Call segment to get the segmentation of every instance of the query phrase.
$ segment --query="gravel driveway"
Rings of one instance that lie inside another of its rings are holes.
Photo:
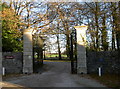
[[[26,87],[87,87],[85,88],[90,87],[105,87],[105,86],[99,83],[94,80],[89,79],[76,74],[71,74],[70,71],[71,73],[70,68],[70,62],[44,62],[45,65],[44,70],[42,73],[40,70],[38,74],[33,74],[20,77],[16,78],[9,79],[4,82],[6,82],[15,84]]]

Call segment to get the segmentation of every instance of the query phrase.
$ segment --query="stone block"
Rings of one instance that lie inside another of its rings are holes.
[[[29,47],[24,47],[24,51],[27,52],[33,52],[33,49],[27,48]]]
[[[33,71],[33,60],[32,56],[28,55],[24,55],[23,59],[24,57],[23,64],[23,73],[32,73]]]
[[[32,56],[33,54],[33,52],[24,52],[23,57],[25,55]]]
[[[86,62],[80,62],[78,65],[78,67],[86,67]]]
[[[32,41],[32,36],[29,34],[24,34],[23,36],[23,40],[26,40],[24,41],[28,40]]]
[[[33,42],[29,40],[28,40],[24,42],[22,43],[24,44],[33,44]]]
[[[33,72],[33,67],[24,67],[23,69],[23,73],[26,74],[34,73]]]
[[[83,67],[79,66],[81,67],[78,66],[77,71],[78,74],[87,74],[87,67]]]
[[[33,32],[33,28],[27,28],[29,29],[24,29],[23,33],[24,31],[24,35],[26,33],[32,33]]]
[[[30,44],[25,44],[24,43],[23,48],[34,49],[31,47],[34,47]],[[27,50],[22,49],[25,51]]]
[[[31,57],[28,55],[26,55],[22,58],[24,58],[23,63],[24,64],[27,66],[31,66],[33,63],[32,64],[33,60],[32,55]]]

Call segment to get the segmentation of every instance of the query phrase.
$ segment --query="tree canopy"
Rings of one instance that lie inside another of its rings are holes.
[[[3,51],[8,51],[6,52],[12,51],[16,52],[17,51],[22,51],[22,40],[21,39],[22,35],[20,29],[21,28],[19,28],[21,23],[20,22],[19,16],[16,15],[13,9],[9,7],[6,3],[3,3],[2,6],[2,17],[1,15],[2,19],[2,39],[3,47]]]
[[[83,24],[88,25],[87,36],[87,49],[97,51],[117,50],[119,50],[120,46],[120,20],[120,2],[83,2],[85,3],[77,2],[31,2],[27,1],[21,2],[18,0],[18,2],[15,2],[11,0],[11,2],[6,4],[6,3],[1,4],[3,5],[2,14],[2,20],[3,40],[3,50],[6,51],[18,51],[22,49],[22,41],[18,40],[21,38],[21,33],[20,28],[25,29],[29,27],[31,27],[35,29],[39,33],[43,33],[56,32],[60,33],[64,32],[66,37],[62,39],[65,40],[66,44],[66,51],[69,51],[69,40],[69,33],[74,29],[73,27],[77,25],[81,25]],[[61,37],[57,36],[58,38],[59,39]],[[58,46],[59,44],[59,40],[58,41]]]

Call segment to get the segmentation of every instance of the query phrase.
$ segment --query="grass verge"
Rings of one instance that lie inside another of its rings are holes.
[[[92,78],[105,85],[110,88],[115,89],[120,89],[120,76],[117,74],[103,74],[103,75],[99,77],[98,74],[89,74],[91,78]]]
[[[3,81],[9,78],[19,77],[24,76],[26,75],[24,74],[7,74],[3,76],[2,77]]]

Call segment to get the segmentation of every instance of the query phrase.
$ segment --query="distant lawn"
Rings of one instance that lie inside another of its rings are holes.
[[[69,60],[44,60],[44,62],[72,62]]]
[[[90,78],[91,77],[96,80],[110,88],[116,89],[120,89],[120,75],[114,74],[104,74],[100,77],[96,74],[90,74]]]
[[[52,55],[49,54],[44,56],[48,57],[46,58],[55,57],[59,57],[59,55],[57,54],[50,54]],[[67,57],[67,55],[63,55],[62,53],[61,57]]]

